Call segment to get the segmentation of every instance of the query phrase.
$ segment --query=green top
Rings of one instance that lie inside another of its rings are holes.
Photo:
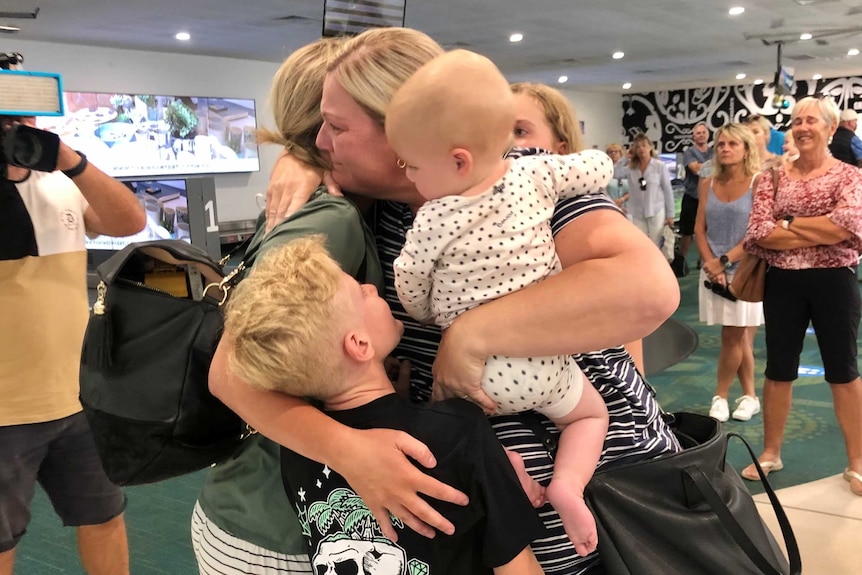
[[[238,538],[275,552],[289,555],[306,554],[307,550],[299,523],[285,493],[281,475],[278,444],[256,434],[244,442],[237,454],[209,471],[198,500],[207,517],[217,526]],[[377,285],[382,294],[383,288],[383,275],[377,254],[374,236],[362,219],[355,205],[347,199],[329,195],[320,187],[303,208],[277,226],[264,238],[264,227],[260,225],[246,252],[257,250],[256,259],[273,247],[309,234],[324,234],[327,238],[326,248],[345,271],[356,277],[365,259],[365,278],[356,279]]]

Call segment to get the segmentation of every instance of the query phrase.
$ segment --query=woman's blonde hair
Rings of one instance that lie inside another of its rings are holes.
[[[753,114],[743,119],[741,123],[745,126],[757,125],[766,136],[766,144],[768,145],[772,128],[772,124],[764,117],[758,114]]]
[[[714,145],[717,146],[721,136],[725,134],[731,138],[742,142],[746,152],[743,162],[743,174],[747,176],[752,176],[760,171],[761,164],[759,155],[753,135],[750,130],[743,125],[738,123],[730,123],[723,126],[717,130],[714,136]],[[722,163],[718,154],[715,154],[713,158],[714,170],[714,179],[721,180],[729,176],[728,166]]]
[[[541,105],[546,120],[550,126],[556,139],[567,144],[568,153],[575,153],[583,150],[583,141],[576,112],[571,104],[563,94],[554,88],[541,84],[522,82],[511,85],[511,89],[514,94],[524,94],[530,96]]]
[[[256,388],[277,391],[298,397],[328,398],[338,392],[345,378],[342,348],[342,340],[347,324],[347,305],[338,294],[344,273],[324,248],[324,236],[317,235],[298,239],[271,249],[256,264],[248,276],[235,288],[225,309],[225,331],[232,336],[234,345],[228,356],[230,370]]]
[[[620,154],[624,154],[625,152],[623,148],[620,144],[616,143],[610,143],[606,145],[605,153],[609,154],[613,151],[616,151],[620,153]]]
[[[640,159],[636,151],[637,146],[639,142],[647,142],[650,150],[650,154],[652,158],[657,158],[658,156],[657,152],[650,138],[644,133],[639,133],[634,137],[631,145],[629,151],[630,156],[629,161],[629,167],[643,171],[646,166],[640,166]]]
[[[412,29],[391,27],[367,30],[347,41],[341,54],[330,65],[328,70],[353,100],[380,126],[384,125],[386,108],[395,92],[420,67],[445,51],[436,42],[424,33]]]
[[[323,38],[298,49],[285,59],[274,76],[270,91],[268,104],[273,113],[277,130],[261,129],[256,132],[258,142],[278,144],[302,161],[317,167],[327,167],[327,163],[315,146],[315,140],[322,123],[320,108],[324,78],[329,64],[337,57],[345,43],[342,38]]]
[[[830,96],[825,96],[818,98],[809,96],[802,99],[797,102],[794,107],[791,114],[791,120],[795,120],[798,116],[799,112],[811,107],[817,107],[822,118],[829,125],[830,129],[834,129],[839,125],[840,111],[834,100]]]

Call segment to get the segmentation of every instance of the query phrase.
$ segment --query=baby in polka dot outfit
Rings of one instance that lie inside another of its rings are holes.
[[[512,160],[503,159],[510,147],[515,120],[514,101],[507,81],[489,59],[465,50],[456,50],[435,58],[414,74],[396,93],[386,111],[386,135],[408,177],[427,201],[419,210],[394,267],[395,286],[406,311],[418,320],[447,328],[460,313],[544,279],[562,270],[549,225],[557,200],[604,189],[613,176],[613,163],[607,155],[594,149],[565,156],[530,156]],[[498,404],[498,414],[536,410],[548,416],[562,431],[553,479],[544,494],[560,515],[567,533],[581,556],[593,551],[597,542],[595,522],[583,500],[583,489],[595,469],[608,427],[605,403],[569,356],[518,358],[494,356],[487,359],[482,383],[484,391]]]

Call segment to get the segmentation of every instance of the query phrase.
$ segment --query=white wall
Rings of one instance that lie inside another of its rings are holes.
[[[588,92],[577,91],[563,88],[559,90],[570,100],[580,121],[584,122],[585,131],[584,136],[584,147],[589,148],[596,147],[603,151],[608,143],[623,143],[622,126],[622,95],[610,93]]]
[[[258,125],[272,126],[271,115],[267,109],[267,98],[271,79],[278,67],[277,63],[197,56],[11,40],[3,43],[4,52],[18,52],[23,53],[25,69],[32,71],[56,72],[62,75],[64,89],[72,91],[112,92],[247,98],[254,98],[256,102]],[[257,193],[265,193],[268,176],[279,150],[274,146],[262,146],[260,150],[261,170],[256,173],[219,175],[215,177],[219,220],[226,221],[255,218],[259,212],[253,196]]]

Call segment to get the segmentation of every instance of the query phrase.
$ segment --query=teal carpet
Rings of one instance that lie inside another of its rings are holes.
[[[126,489],[129,502],[126,515],[133,575],[195,575],[197,571],[190,540],[190,516],[205,472],[155,484]],[[770,475],[771,483],[778,488],[815,480],[841,472],[846,464],[843,443],[833,412],[830,392],[821,375],[802,376],[796,383],[793,408],[788,423],[783,458],[786,470]],[[678,363],[668,366],[667,354],[659,353],[647,361],[650,382],[657,390],[659,400],[667,411],[686,410],[707,414],[714,391],[716,364],[720,342],[720,326],[709,327],[698,323],[697,269],[680,280],[682,303],[672,318],[678,323],[661,337],[680,338],[687,325],[697,333],[698,345]],[[32,509],[33,518],[28,532],[18,549],[17,575],[82,574],[76,554],[74,531],[61,526],[42,491],[38,490]],[[762,420],[760,414],[747,423],[728,421],[726,428],[740,433],[750,441],[757,453],[762,446]],[[821,367],[814,335],[806,337],[801,365]],[[760,394],[764,357],[764,342],[762,327],[755,340],[757,389]],[[744,450],[735,439],[729,449],[728,460],[739,470],[747,464]],[[649,354],[652,345],[664,340],[654,338],[645,347]],[[739,386],[735,384],[730,398],[739,396]],[[749,484],[753,492],[760,491],[755,484]]]

